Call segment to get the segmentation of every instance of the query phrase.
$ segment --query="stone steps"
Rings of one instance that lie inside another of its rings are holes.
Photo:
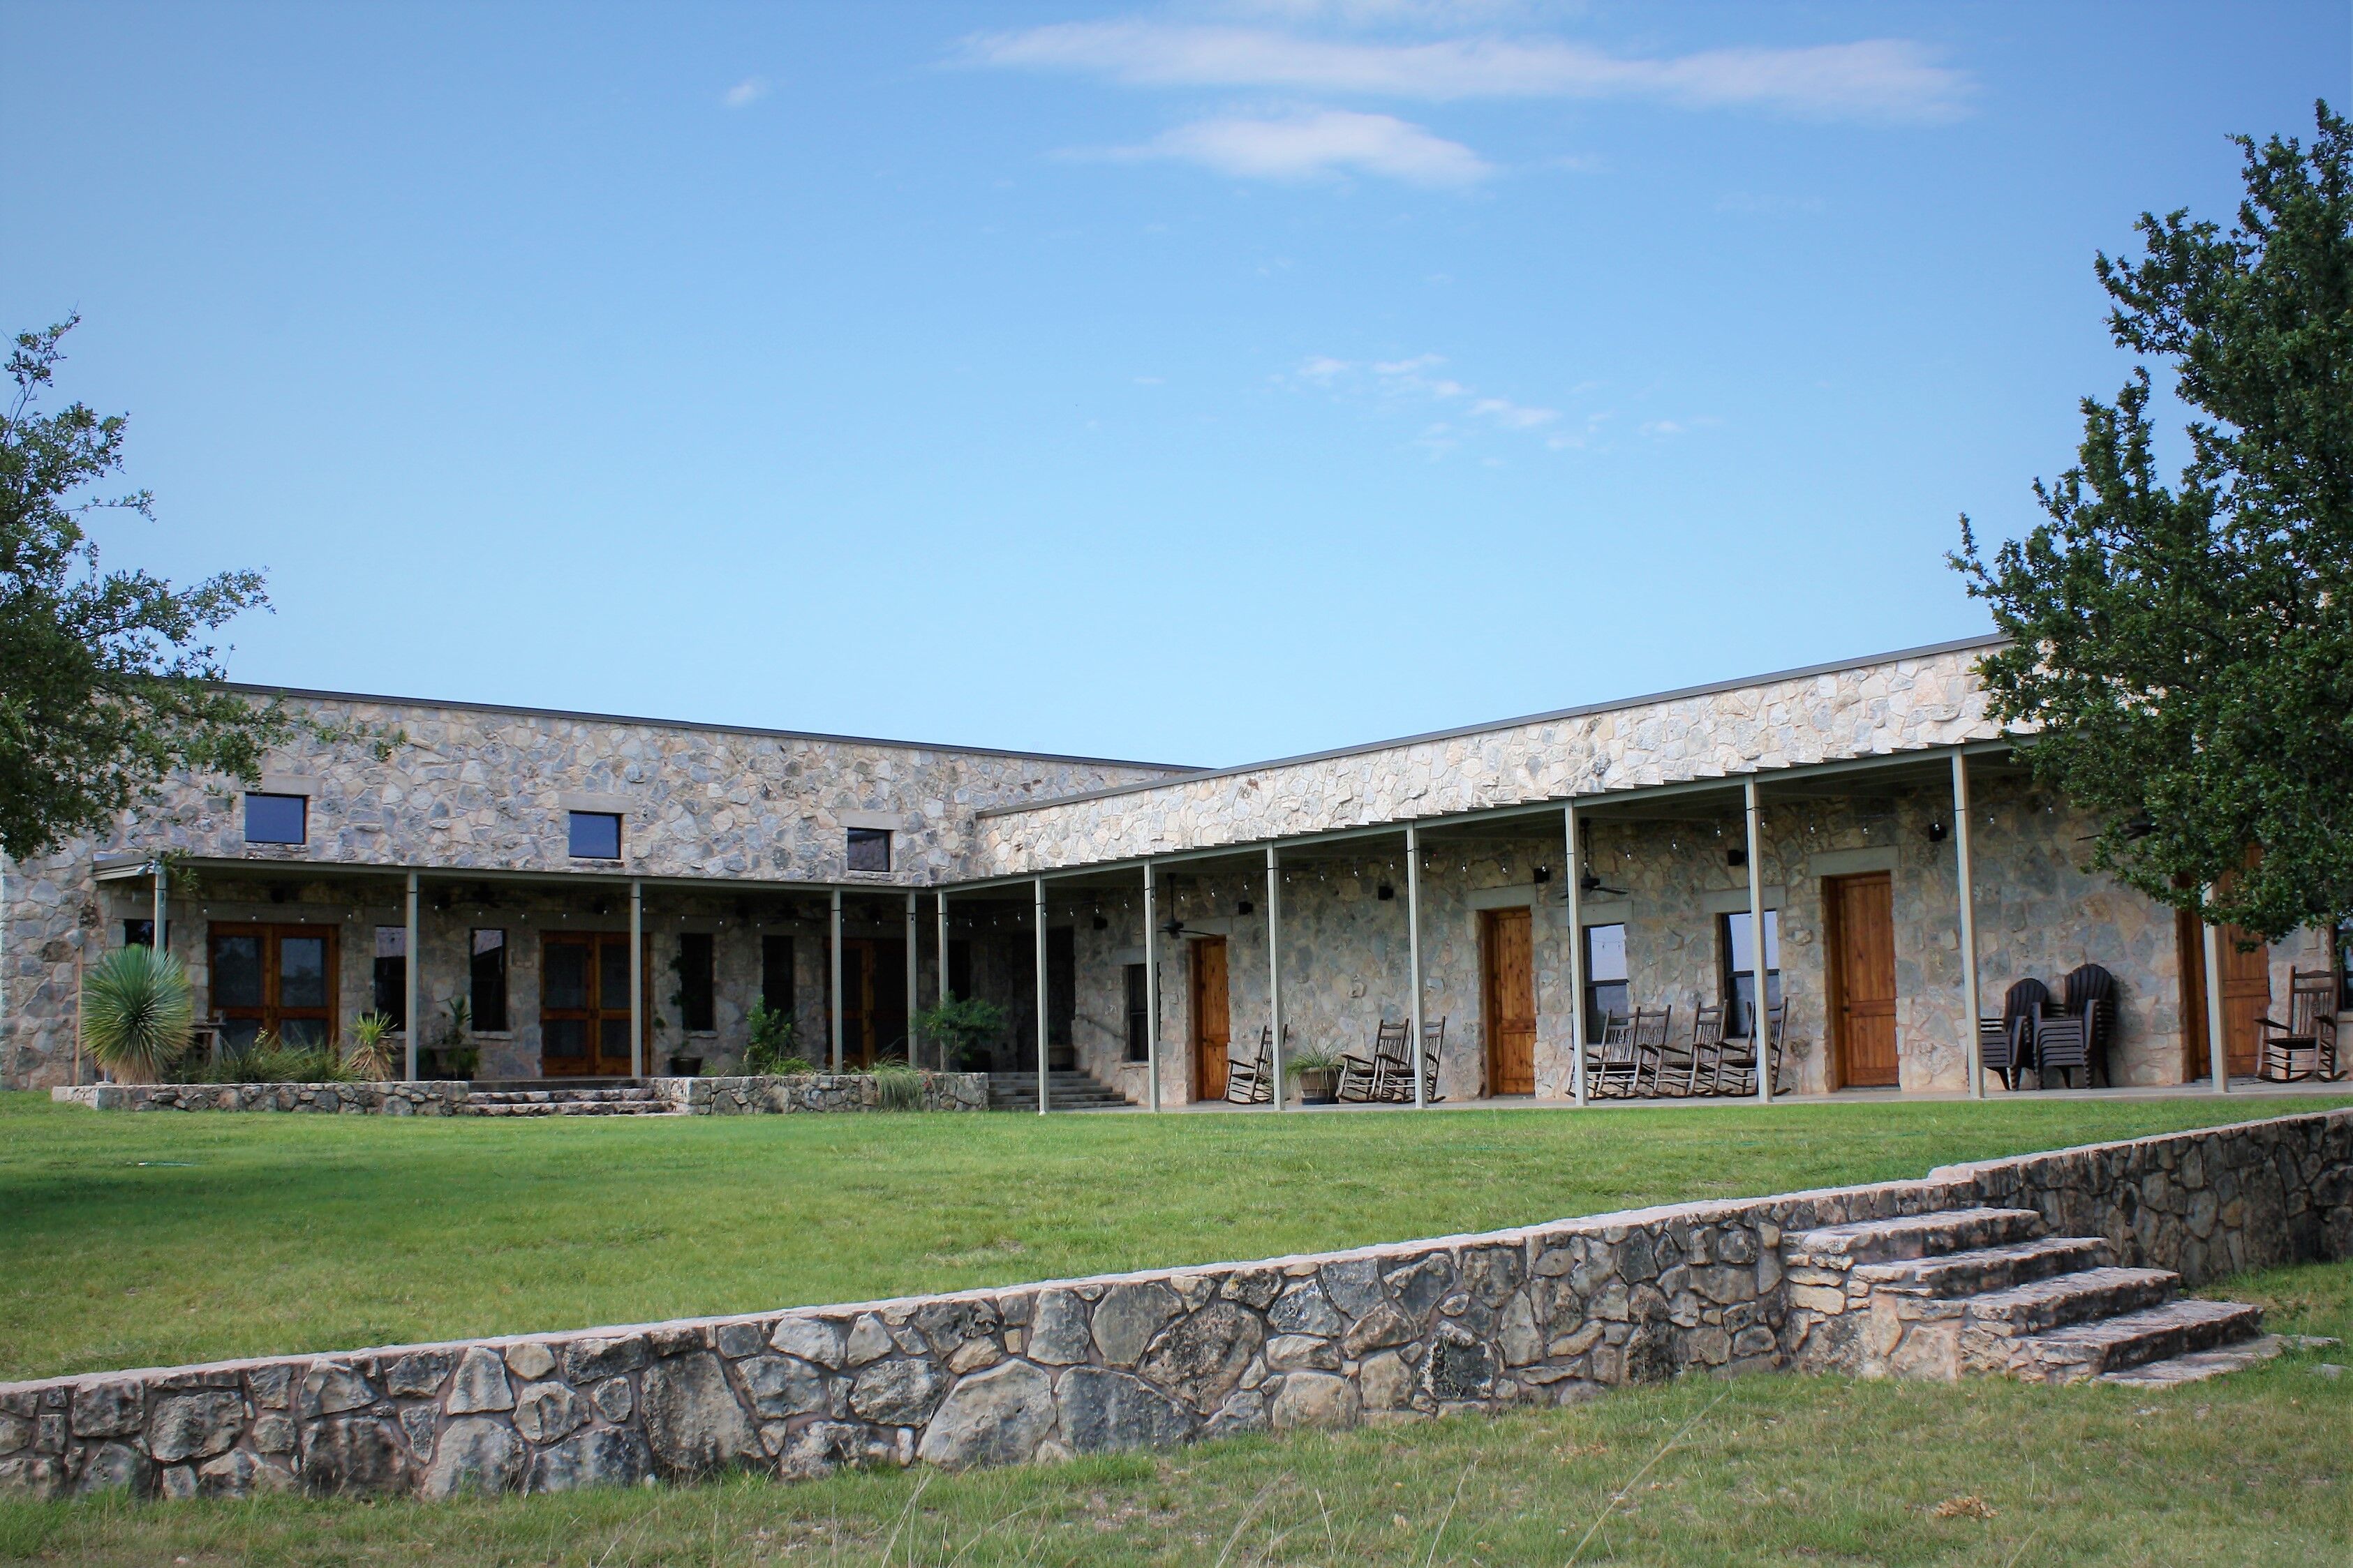
[[[2278,1356],[2288,1345],[2288,1340],[2281,1335],[2266,1334],[2216,1349],[2188,1353],[2100,1374],[2099,1382],[2143,1389],[2167,1389],[2250,1368]]]
[[[1049,1074],[1048,1089],[1050,1109],[1057,1111],[1125,1108],[1131,1103],[1124,1097],[1085,1072],[1057,1069]],[[1038,1103],[1038,1079],[1035,1071],[1024,1072],[991,1072],[988,1076],[990,1110],[1036,1110]]]
[[[1788,1262],[1802,1267],[1849,1268],[1861,1265],[1904,1261],[2020,1244],[2038,1238],[2043,1225],[2040,1215],[2031,1210],[1978,1207],[1862,1222],[1800,1233],[1788,1250]]]
[[[2003,1290],[2044,1279],[2104,1267],[2113,1262],[2113,1250],[2104,1239],[2084,1237],[2042,1237],[2023,1242],[1889,1263],[1866,1264],[1854,1268],[1852,1277],[1876,1289],[1945,1298]]]
[[[649,1088],[628,1086],[598,1088],[563,1088],[490,1090],[470,1094],[460,1108],[460,1113],[473,1116],[539,1118],[561,1116],[647,1116],[677,1114],[681,1109]]]
[[[2253,1339],[2260,1331],[2261,1310],[2251,1305],[2188,1298],[2094,1321],[2081,1322],[2016,1339],[2011,1347],[2008,1371],[2015,1377],[2056,1384],[2077,1383],[2115,1372],[2164,1362]]]

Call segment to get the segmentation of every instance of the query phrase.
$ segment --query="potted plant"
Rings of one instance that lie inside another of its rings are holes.
[[[134,945],[111,951],[90,968],[82,982],[81,1036],[99,1062],[116,1081],[158,1082],[178,1065],[190,1045],[194,1016],[192,993],[184,966],[177,958],[151,946]]]
[[[1325,1049],[1311,1047],[1290,1056],[1285,1062],[1286,1075],[1297,1080],[1300,1103],[1306,1105],[1336,1104],[1338,1082],[1342,1066],[1338,1055]]]

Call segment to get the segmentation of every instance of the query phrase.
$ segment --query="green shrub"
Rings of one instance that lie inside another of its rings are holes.
[[[360,1075],[344,1062],[332,1046],[289,1047],[267,1031],[262,1031],[249,1043],[237,1049],[224,1048],[218,1059],[197,1068],[185,1081],[212,1084],[257,1083],[344,1083],[360,1081]]]
[[[791,1017],[781,1011],[770,1008],[763,1002],[755,1002],[746,1016],[749,1037],[743,1069],[746,1074],[780,1076],[809,1073],[812,1065],[797,1051],[797,1026]]]
[[[1001,1036],[1008,1022],[1003,1007],[977,997],[958,998],[951,994],[935,1006],[920,1014],[914,1023],[923,1038],[945,1047],[944,1059],[953,1066],[962,1064],[971,1054],[983,1054]]]
[[[902,1061],[887,1060],[874,1065],[871,1071],[876,1084],[878,1108],[886,1110],[922,1110],[923,1104],[924,1074]]]
[[[177,1068],[189,1048],[194,1016],[192,991],[184,967],[177,958],[149,946],[128,946],[109,952],[89,969],[83,979],[81,1010],[82,1037],[97,1060],[118,1080],[160,1082]]]
[[[379,1012],[371,1012],[361,1016],[354,1022],[352,1041],[345,1058],[346,1063],[355,1076],[361,1079],[381,1081],[393,1077],[389,1038],[393,1026],[389,1016]]]

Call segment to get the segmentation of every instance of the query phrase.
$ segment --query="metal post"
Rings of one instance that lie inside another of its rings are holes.
[[[1409,1026],[1412,1035],[1414,1071],[1414,1104],[1417,1109],[1427,1108],[1427,1073],[1423,1018],[1423,975],[1420,947],[1419,887],[1419,841],[1417,826],[1409,822],[1406,830],[1409,957]]]
[[[839,1076],[844,1068],[844,1005],[842,993],[842,947],[843,907],[841,891],[837,888],[830,893],[828,937],[828,1024],[831,1071]]]
[[[949,966],[950,936],[947,896],[944,889],[936,893],[937,953],[936,995],[939,1003],[944,1005],[950,1000]],[[938,1043],[941,1071],[952,1070],[948,1057],[948,1042],[944,1034]]]
[[[1965,754],[1956,750],[1951,759],[1958,908],[1960,959],[1963,973],[1964,1027],[1969,1095],[1974,1100],[1985,1099],[1985,1083],[1979,1026],[1980,1001],[1974,904],[1973,862],[1970,831],[1970,797]]]
[[[1573,1058],[1572,1080],[1575,1103],[1580,1107],[1589,1104],[1584,1036],[1584,974],[1585,962],[1582,924],[1582,864],[1575,805],[1572,800],[1564,808],[1567,856],[1567,909],[1569,937],[1569,1037]]]
[[[1266,851],[1268,954],[1271,1058],[1272,1079],[1272,1104],[1277,1112],[1284,1109],[1285,1096],[1283,1026],[1280,953],[1281,932],[1280,926],[1281,900],[1278,850],[1271,844]]]
[[[631,1078],[640,1079],[645,1076],[644,1048],[646,1016],[643,993],[645,974],[642,882],[633,879],[630,884],[629,971]]]
[[[1143,864],[1145,961],[1146,1000],[1148,1099],[1150,1110],[1157,1112],[1161,1108],[1159,1047],[1159,994],[1157,974],[1155,881],[1153,865],[1147,858]]]
[[[2203,946],[2210,1069],[2213,1094],[2229,1093],[2227,1054],[2221,990],[2221,927],[2211,923],[2203,924]]]
[[[906,896],[906,950],[905,971],[907,1024],[906,1061],[910,1068],[918,1065],[918,1050],[915,1038],[916,1019],[920,1012],[919,964],[919,931],[917,894],[911,890]]]
[[[421,1030],[419,986],[420,945],[419,933],[419,879],[416,871],[406,874],[403,970],[404,979],[404,1073],[406,1079],[416,1081],[418,1074],[418,1042]]]
[[[167,952],[168,866],[159,855],[152,863],[153,880],[152,943],[158,957]]]
[[[1762,877],[1761,816],[1757,776],[1751,773],[1744,780],[1744,796],[1754,996],[1751,1027],[1757,1079],[1757,1099],[1760,1104],[1770,1104],[1773,1093],[1767,983],[1767,963]]]
[[[1037,1029],[1037,1064],[1039,1114],[1045,1115],[1050,1108],[1048,994],[1049,984],[1047,908],[1044,879],[1040,878],[1034,879],[1035,914],[1035,990]]]

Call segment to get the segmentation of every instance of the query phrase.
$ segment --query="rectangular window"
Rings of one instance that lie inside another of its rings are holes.
[[[574,858],[617,860],[622,858],[622,819],[620,814],[575,811],[569,814],[569,856]]]
[[[1586,927],[1584,953],[1587,1038],[1590,1041],[1599,1041],[1608,1014],[1626,1015],[1629,1010],[1626,925],[1620,923]]]
[[[395,1029],[406,1027],[406,930],[402,926],[378,926],[375,928],[372,1009],[390,1019]]]
[[[871,872],[887,872],[891,869],[892,833],[886,829],[851,827],[847,830],[847,867],[850,871]]]
[[[766,1007],[789,1018],[794,1015],[796,1000],[795,950],[793,937],[788,934],[764,936],[762,940],[761,999]]]
[[[1066,1047],[1073,1045],[1076,1007],[1075,930],[1070,927],[1050,927],[1047,932],[1048,1037],[1050,1045]]]
[[[307,841],[307,796],[297,795],[247,793],[244,797],[245,814],[244,837],[248,844],[271,844],[301,845]]]
[[[153,920],[148,919],[125,920],[122,923],[124,946],[153,946]],[[168,950],[171,933],[167,921],[165,930],[165,945]]]
[[[949,989],[956,998],[969,998],[973,994],[972,943],[966,940],[951,940],[949,946]]]
[[[1125,1016],[1125,1059],[1130,1062],[1146,1062],[1149,1057],[1149,1013],[1145,964],[1139,963],[1124,965]]]
[[[507,942],[504,929],[473,929],[470,934],[470,1026],[479,1031],[501,1032],[508,1030]]]
[[[1725,1029],[1728,1036],[1750,1038],[1754,1033],[1756,957],[1750,937],[1750,916],[1745,910],[1721,917],[1719,937],[1722,970],[1725,976]],[[1781,997],[1777,909],[1764,911],[1765,940],[1766,998],[1767,1006],[1778,1005]]]
[[[681,932],[677,964],[680,987],[678,999],[683,1028],[690,1033],[715,1031],[715,941],[712,933]]]

